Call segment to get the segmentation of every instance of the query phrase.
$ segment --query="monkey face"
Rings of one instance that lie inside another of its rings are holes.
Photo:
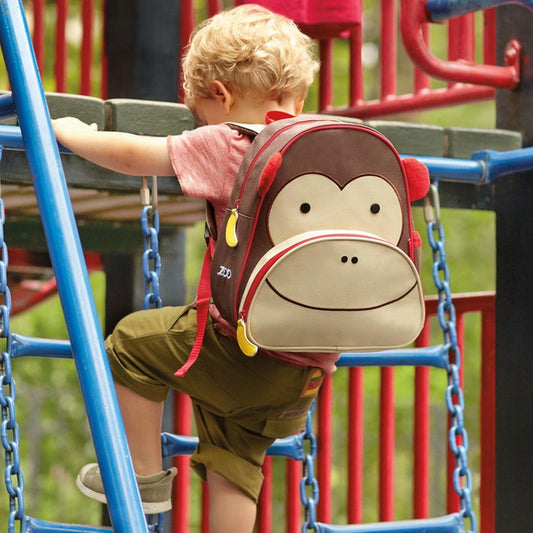
[[[376,157],[383,156],[378,165],[361,165],[351,177],[345,172],[299,172],[274,191],[270,191],[271,197],[259,223],[263,223],[270,240],[250,277],[240,305],[249,317],[246,332],[249,341],[264,348],[278,350],[291,345],[290,351],[371,350],[402,346],[413,341],[420,331],[424,318],[423,296],[417,270],[409,256],[410,235],[408,197],[404,184],[401,162],[390,157],[393,152],[387,145],[370,139]],[[285,326],[280,326],[279,316],[286,316]],[[383,160],[388,158],[389,163],[384,170]],[[291,172],[281,166],[278,172]]]
[[[403,216],[401,203],[396,189],[387,179],[376,175],[364,175],[353,179],[341,188],[338,183],[324,175],[313,173],[300,176],[291,181],[280,191],[271,207],[268,219],[268,227],[272,245],[277,244],[294,235],[308,231],[323,229],[340,230],[344,229],[368,232],[397,245],[401,236],[403,225]]]

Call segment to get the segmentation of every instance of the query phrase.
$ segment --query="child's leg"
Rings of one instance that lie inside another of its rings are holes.
[[[162,467],[161,434],[163,403],[148,399],[117,383],[115,385],[130,450],[136,475],[145,476],[161,471]]]
[[[250,533],[253,531],[256,514],[256,503],[238,488],[227,480],[211,470],[207,470],[207,481],[209,488],[209,529],[210,533]]]

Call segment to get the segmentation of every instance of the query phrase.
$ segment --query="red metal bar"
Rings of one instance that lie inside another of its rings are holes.
[[[208,18],[209,17],[213,16],[222,10],[222,5],[221,0],[208,0],[207,5]]]
[[[333,46],[333,39],[324,39],[319,41],[320,68],[319,75],[319,110],[322,112],[326,112],[332,108],[333,94],[332,82],[333,68],[332,64]]]
[[[481,370],[481,390],[480,401],[481,409],[480,432],[480,445],[481,449],[480,470],[481,474],[480,485],[480,523],[483,533],[494,533],[495,529],[495,460],[496,456],[495,439],[495,329],[494,297],[482,310],[482,336],[481,349],[482,353]]]
[[[363,368],[349,368],[349,374],[348,441],[347,445],[348,455],[348,480],[347,513],[348,523],[355,524],[361,523],[363,518],[363,475],[364,453],[364,409]]]
[[[190,477],[189,458],[186,456],[175,456],[173,460],[174,465],[178,469],[178,473],[174,480],[173,492],[174,496],[172,511],[171,510],[173,530],[176,533],[183,533],[188,531],[190,516]],[[174,430],[177,434],[186,435],[190,435],[192,426],[191,402],[188,396],[181,393],[175,392],[173,409],[174,417]]]
[[[92,40],[93,27],[94,0],[82,0],[82,32],[81,55],[81,64],[80,95],[90,95],[92,90],[91,83],[93,48],[93,38]]]
[[[106,48],[105,35],[105,31],[102,31],[102,44],[101,65],[102,63],[100,77],[101,75],[101,86],[100,97],[103,99],[107,99],[108,91],[107,76],[108,68],[107,57],[105,53]],[[105,0],[101,0],[101,6],[102,18],[104,19],[105,9]],[[103,21],[102,28],[105,28],[105,19]]]
[[[419,94],[426,91],[430,90],[430,77],[418,68],[416,66],[414,69],[414,94]],[[429,43],[429,24],[422,24],[421,29],[423,38],[425,43]]]
[[[272,530],[272,497],[273,493],[272,476],[273,471],[272,464],[272,457],[266,457],[262,468],[264,479],[259,499],[258,506],[257,523],[258,533],[270,533]]]
[[[44,71],[45,46],[45,0],[33,0],[32,4],[33,10],[33,33],[32,38],[37,64],[41,73]]]
[[[395,0],[381,0],[381,38],[380,42],[381,64],[381,100],[385,100],[396,95],[396,86],[397,32],[396,26],[397,22],[397,17],[396,4]]]
[[[474,42],[474,19],[472,14],[470,14],[450,20],[448,24],[448,61],[455,61],[466,60],[464,61],[474,62],[475,47]],[[453,81],[448,84],[449,88],[457,82]]]
[[[209,533],[209,490],[208,486],[206,482],[202,482],[201,499],[201,533]],[[181,533],[186,533],[185,531]]]
[[[506,52],[506,60],[507,66],[481,65],[459,61],[442,61],[431,54],[423,38],[421,28],[423,23],[429,22],[424,7],[424,3],[419,0],[401,0],[401,10],[400,25],[405,48],[414,64],[429,74],[437,78],[452,81],[485,85],[491,87],[512,89],[516,87],[519,81],[520,65],[520,46],[518,42],[514,41],[510,43]]]
[[[496,49],[495,45],[496,25],[496,9],[494,8],[485,11],[483,14],[483,56],[485,64],[496,64]]]
[[[390,98],[385,101],[377,100],[372,100],[355,107],[336,107],[326,112],[329,114],[339,116],[357,117],[363,119],[368,119],[374,117],[425,109],[444,107],[461,103],[465,103],[488,99],[494,97],[494,89],[490,87],[467,85],[461,86],[455,86],[450,89],[441,89],[419,94],[406,94],[400,95],[394,98]]]
[[[362,26],[358,24],[350,33],[349,41],[350,49],[350,84],[349,88],[350,100],[350,106],[353,107],[358,105],[364,100],[364,73],[362,63],[362,49],[363,41]]]
[[[429,475],[430,453],[430,367],[416,367],[415,372],[414,421],[413,434],[413,518],[429,518]],[[430,346],[430,321],[426,319],[424,327],[417,341],[417,346]]]
[[[55,58],[54,62],[56,89],[56,92],[66,92],[66,73],[67,55],[66,32],[66,25],[68,13],[68,0],[57,0],[56,7],[56,23],[55,46]]]
[[[380,476],[379,499],[380,504],[379,509],[379,517],[380,521],[389,521],[394,520],[394,490],[395,440],[395,411],[394,368],[390,367],[381,368],[380,418],[380,461],[379,468]]]
[[[448,59],[454,61],[462,59],[473,62],[475,58],[474,27],[474,17],[472,13],[455,19],[450,20],[448,27],[449,36],[448,41]]]
[[[332,423],[333,401],[333,393],[332,380],[331,376],[327,376],[320,389],[317,405],[317,421],[318,425],[317,446],[317,478],[320,489],[320,497],[317,512],[317,517],[319,521],[326,523],[331,522],[331,481],[332,459],[332,438],[333,432]]]
[[[299,491],[302,467],[300,462],[298,462],[292,459],[288,459],[286,463],[286,529],[287,533],[296,533],[300,532],[302,507],[300,499],[300,491]]]

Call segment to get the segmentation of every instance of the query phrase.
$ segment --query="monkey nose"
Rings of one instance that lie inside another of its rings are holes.
[[[346,255],[345,255],[341,257],[341,261],[342,263],[346,263],[350,262],[353,264],[359,263],[358,262],[358,257],[356,256],[352,256],[351,258]]]

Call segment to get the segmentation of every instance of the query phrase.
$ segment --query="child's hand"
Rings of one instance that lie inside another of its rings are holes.
[[[57,140],[63,145],[68,146],[69,142],[79,137],[91,132],[97,131],[97,124],[95,123],[89,125],[74,117],[65,117],[53,120],[52,121],[52,127]]]
[[[149,175],[172,175],[174,171],[169,157],[166,137],[159,137],[141,136],[119,131],[99,131],[95,123],[89,125],[74,117],[63,117],[52,121],[52,127],[57,140],[60,144],[74,153],[98,165],[120,173],[140,176]]]

